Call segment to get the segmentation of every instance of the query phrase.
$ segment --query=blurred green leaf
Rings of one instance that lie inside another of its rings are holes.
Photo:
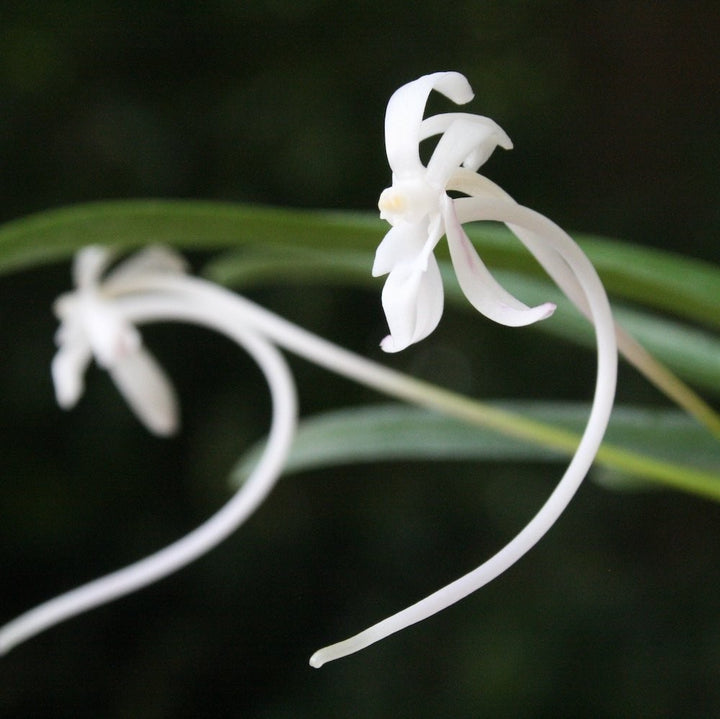
[[[563,461],[571,452],[538,444],[426,410],[396,404],[379,404],[324,413],[302,420],[284,473],[289,474],[341,464],[402,460],[461,460],[521,462],[532,461]],[[720,446],[707,431],[682,412],[625,406],[615,408],[603,446],[595,462],[603,469],[602,480],[610,486],[629,486],[627,479],[642,480],[638,486],[667,485],[720,500]],[[579,439],[590,410],[589,405],[579,403],[503,402],[488,404],[514,414],[576,433]],[[243,456],[232,472],[232,482],[236,485],[244,480],[256,462],[264,443],[260,443]]]
[[[388,228],[375,215],[345,212],[305,211],[227,203],[183,200],[139,200],[94,203],[47,211],[7,223],[0,227],[0,273],[68,257],[81,246],[93,243],[111,244],[123,249],[154,243],[162,243],[186,249],[215,249],[245,246],[318,249],[334,253],[344,249],[368,252],[367,269],[371,264],[371,254]],[[666,252],[599,238],[578,236],[578,240],[596,267],[611,295],[625,298],[714,326],[720,325],[720,314],[716,311],[720,294],[720,267]],[[539,275],[543,272],[521,244],[503,227],[485,224],[467,226],[468,233],[489,265]]]
[[[388,225],[369,214],[293,210],[216,202],[146,200],[101,202],[48,211],[0,225],[0,273],[67,258],[77,249],[91,243],[111,244],[122,250],[155,242],[187,249],[235,249],[235,253],[213,262],[206,270],[211,279],[235,285],[261,281],[288,281],[381,284],[369,275],[373,251]],[[717,306],[720,295],[720,268],[668,253],[597,238],[579,238],[612,295],[638,301],[650,308],[671,310],[675,315],[717,326],[720,319]],[[533,276],[542,272],[530,255],[506,229],[487,223],[467,228],[486,261],[495,268],[499,279],[530,304],[551,300],[559,306],[554,318],[535,327],[589,346],[593,341],[592,330],[549,281]],[[720,341],[709,333],[669,320],[617,306],[617,319],[655,356],[683,378],[715,393],[720,387]],[[450,267],[443,263],[449,300],[468,308]]]
[[[245,289],[256,284],[286,282],[354,285],[362,287],[379,287],[384,280],[370,277],[368,253],[336,251],[331,254],[300,248],[267,248],[262,251],[254,250],[229,254],[210,262],[204,272],[214,281],[237,288]],[[680,377],[710,392],[720,393],[720,339],[709,332],[673,320],[613,304],[616,320],[652,354]],[[595,340],[592,327],[550,280],[536,278],[516,271],[500,270],[494,273],[498,280],[514,294],[530,305],[551,301],[558,305],[552,319],[532,325],[529,329],[547,333],[592,348]],[[453,270],[447,261],[440,261],[448,300],[463,310],[474,311],[462,293]]]
[[[84,245],[97,243],[128,249],[154,243],[195,250],[216,249],[256,244],[260,246],[283,244],[308,247],[364,247],[369,250],[382,235],[382,222],[369,216],[345,213],[302,211],[227,203],[184,200],[137,200],[99,202],[46,211],[0,225],[0,273],[39,265],[67,258]]]

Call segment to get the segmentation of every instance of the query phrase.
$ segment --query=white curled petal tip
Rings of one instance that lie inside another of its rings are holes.
[[[504,149],[508,150],[513,148],[513,143],[509,137],[505,132],[495,121],[488,117],[466,112],[451,112],[449,113],[442,113],[425,118],[422,122],[420,130],[420,139],[424,140],[436,135],[444,133],[452,124],[459,120],[464,120],[486,126],[496,137],[497,144]]]
[[[387,156],[391,169],[400,176],[407,176],[422,170],[423,166],[419,154],[420,129],[427,100],[432,90],[436,90],[457,104],[463,104],[472,100],[473,92],[466,78],[458,72],[441,72],[424,76],[399,88],[391,97],[388,103],[385,119],[385,139]]]
[[[431,88],[442,94],[456,104],[463,105],[473,100],[474,94],[469,82],[463,74],[455,71],[446,71],[431,74],[425,77],[432,80]]]
[[[374,260],[371,272],[373,277],[378,277],[387,274],[394,268],[397,263],[403,259],[403,249],[401,239],[398,235],[400,231],[398,227],[392,227],[387,233],[376,249]]]
[[[435,258],[430,255],[426,269],[422,269],[413,264],[397,268],[390,273],[382,291],[382,302],[389,328],[391,333],[380,343],[383,351],[390,353],[398,352],[428,336],[437,326],[442,315],[444,299],[441,275]]]
[[[488,140],[474,149],[462,162],[462,166],[476,172],[487,161],[497,146],[499,146],[506,150],[512,149],[513,145],[510,139],[502,129],[498,126],[495,132],[490,135]]]
[[[421,141],[445,132],[451,125],[460,120],[467,121],[486,128],[487,133],[481,144],[469,151],[466,157],[462,158],[462,166],[476,172],[487,160],[497,146],[509,151],[513,147],[513,143],[507,134],[496,122],[489,118],[468,113],[443,113],[426,118],[421,124],[420,137]]]
[[[468,301],[483,315],[500,324],[513,327],[525,326],[547,318],[552,315],[556,307],[553,303],[548,302],[534,307],[529,307],[513,296],[496,281],[478,255],[456,216],[450,201],[445,213],[446,234],[452,262],[459,284]]]
[[[141,422],[153,433],[160,436],[169,436],[177,431],[179,423],[179,410],[175,391],[167,376],[150,353],[140,346],[108,367],[108,371],[124,399]]]

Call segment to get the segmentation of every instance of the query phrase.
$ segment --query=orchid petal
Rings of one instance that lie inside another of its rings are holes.
[[[420,269],[412,264],[394,269],[389,275],[382,292],[382,303],[391,334],[381,342],[382,349],[387,352],[397,352],[426,337],[435,329],[439,322],[443,311],[443,291],[441,275],[435,257],[430,254],[426,270]]]
[[[424,225],[418,225],[407,223],[401,223],[394,226],[388,231],[376,250],[375,258],[372,270],[372,276],[377,277],[392,271],[399,264],[405,264],[420,255],[422,251],[427,238],[427,232]]]
[[[453,265],[460,286],[468,300],[477,310],[490,319],[501,324],[514,327],[525,326],[547,318],[555,311],[554,303],[546,303],[530,308],[510,294],[496,281],[480,258],[465,232],[451,204],[444,214],[447,239]]]
[[[517,224],[505,223],[508,228],[527,248],[543,268],[570,300],[587,316],[589,311],[588,304],[581,286],[569,265],[555,249],[544,240],[543,236]],[[513,198],[496,184],[487,178],[465,169],[461,168],[450,179],[448,189],[464,192],[474,196],[455,200],[454,205],[457,218],[461,224],[477,219],[474,198],[486,195],[507,201],[514,202]]]
[[[565,259],[545,239],[542,234],[512,222],[505,222],[506,226],[527,248],[543,268],[565,294],[584,314],[588,314],[588,303],[578,279]],[[487,178],[461,169],[453,177],[450,183],[450,189],[471,193],[472,197],[458,198],[453,202],[457,218],[462,223],[480,219],[487,219],[484,212],[482,218],[478,217],[477,202],[483,194],[515,204],[511,196]]]
[[[457,120],[466,120],[487,127],[489,131],[488,139],[471,151],[462,160],[463,167],[471,170],[474,175],[478,168],[484,164],[497,146],[507,150],[512,149],[513,145],[509,137],[499,125],[489,118],[468,113],[445,113],[426,118],[421,125],[421,141],[444,132]]]
[[[187,263],[179,254],[168,248],[160,246],[152,246],[132,255],[116,266],[107,276],[103,284],[104,289],[109,292],[113,292],[122,285],[128,284],[134,279],[147,273],[160,273],[183,274],[187,268]]]
[[[440,185],[446,188],[448,181],[461,164],[474,171],[486,162],[497,146],[507,149],[513,148],[511,140],[498,124],[488,118],[465,113],[448,113],[427,118],[421,128],[422,139],[444,132],[437,145],[427,168],[427,181],[432,184]]]
[[[458,168],[448,181],[446,188],[449,191],[457,191],[474,197],[486,195],[492,197],[505,200],[514,201],[513,197],[488,178],[466,166]],[[461,223],[472,221],[472,216],[461,208],[461,205],[456,203],[456,212]],[[473,198],[457,198],[462,201]]]
[[[74,260],[72,273],[74,283],[78,289],[86,289],[96,284],[109,264],[112,258],[112,252],[106,247],[97,245],[93,245],[82,248],[76,255]]]
[[[486,124],[463,119],[459,119],[452,123],[441,137],[428,164],[427,169],[426,181],[431,185],[445,187],[451,176],[464,161],[486,160],[497,145],[495,128]]]
[[[512,141],[502,128],[493,120],[487,117],[463,112],[452,112],[450,113],[442,113],[432,116],[426,118],[422,121],[420,131],[420,141],[422,141],[444,132],[457,120],[466,120],[475,123],[484,125],[492,129],[497,138],[497,144],[504,149],[508,150],[512,149],[513,145]]]
[[[67,342],[62,345],[53,358],[51,365],[51,371],[57,404],[64,409],[72,409],[84,392],[84,374],[91,359],[92,354],[88,344],[80,342]]]
[[[457,104],[463,104],[470,101],[473,96],[472,89],[464,76],[456,72],[441,72],[424,76],[399,88],[390,99],[387,108],[385,120],[385,138],[388,161],[393,173],[401,177],[415,174],[423,169],[419,154],[420,129],[427,100],[431,91],[436,90]]]
[[[141,341],[140,335],[136,328],[122,316],[119,310],[108,301],[92,295],[87,297],[82,297],[80,306],[87,340],[92,350],[98,365],[107,369],[126,356],[134,352],[140,347]]]
[[[128,353],[107,369],[110,375],[127,403],[141,422],[155,435],[168,436],[177,431],[179,411],[175,392],[167,376],[152,355],[142,347],[138,347],[135,351]]]

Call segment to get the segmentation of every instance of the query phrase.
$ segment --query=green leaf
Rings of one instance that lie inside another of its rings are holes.
[[[212,264],[211,277],[229,281],[229,263],[235,262],[236,282],[240,266],[246,262],[245,277],[263,275],[272,281],[374,282],[378,287],[380,282],[369,277],[372,253],[388,226],[372,215],[343,212],[304,211],[226,203],[194,201],[141,200],[95,203],[48,211],[0,225],[0,273],[70,257],[78,248],[91,243],[110,244],[122,249],[157,243],[198,250],[241,248],[252,253],[249,257]],[[612,295],[636,300],[651,308],[671,309],[674,314],[716,326],[720,321],[717,305],[720,294],[720,268],[657,250],[635,247],[614,241],[582,237],[578,240],[588,253]],[[530,303],[556,298],[560,307],[553,319],[537,327],[577,342],[592,343],[591,328],[571,310],[551,284],[534,276],[543,273],[523,246],[506,229],[491,223],[468,225],[469,233],[487,262],[498,269],[498,277]],[[633,313],[620,307],[617,315],[649,350],[683,378],[717,393],[720,356],[716,337],[671,321]],[[453,274],[446,266],[448,297],[466,307]]]
[[[526,461],[563,461],[572,453],[568,448],[555,448],[466,423],[439,413],[396,404],[381,404],[327,412],[302,420],[285,471],[289,474],[341,464],[402,460],[425,461],[429,460]],[[668,486],[720,500],[720,446],[709,433],[682,412],[625,406],[615,408],[603,447],[595,463],[605,470],[601,477],[610,486],[630,486],[626,478],[641,480],[640,486]],[[576,403],[503,402],[487,404],[511,414],[575,433],[579,439],[589,413],[589,405]],[[262,450],[262,442],[243,456],[231,474],[234,485],[244,481]]]
[[[300,248],[285,249],[276,247],[229,254],[212,261],[206,266],[205,271],[209,278],[222,284],[242,289],[265,283],[287,282],[348,285],[379,288],[383,280],[370,277],[367,253],[337,251],[332,254]],[[720,339],[706,331],[668,319],[613,303],[616,318],[646,349],[683,379],[713,393],[720,393]],[[593,347],[595,342],[592,326],[578,312],[550,280],[536,278],[512,271],[501,270],[494,273],[497,279],[514,294],[530,305],[551,301],[557,305],[557,310],[549,320],[532,325],[529,330],[545,333],[588,347]],[[454,272],[448,262],[440,261],[448,301],[460,309],[475,312],[461,291]]]
[[[293,210],[216,202],[181,200],[135,200],[94,203],[47,211],[0,225],[0,273],[66,258],[83,245],[94,243],[108,244],[127,249],[150,243],[161,243],[188,249],[214,249],[246,246],[319,249],[333,253],[343,249],[366,252],[368,272],[371,264],[371,254],[387,230],[387,224],[370,214]],[[597,269],[611,295],[628,299],[717,327],[720,323],[717,306],[720,295],[720,270],[717,266],[665,252],[594,237],[575,236]],[[467,226],[468,232],[488,265],[541,276],[542,271],[522,245],[503,227],[485,223]]]
[[[0,273],[34,266],[70,257],[77,249],[90,244],[111,245],[120,249],[128,249],[155,243],[193,250],[217,249],[256,244],[260,246],[283,244],[310,247],[364,247],[370,249],[382,232],[381,221],[366,216],[343,213],[301,211],[227,203],[184,200],[132,200],[93,203],[46,211],[0,225]]]

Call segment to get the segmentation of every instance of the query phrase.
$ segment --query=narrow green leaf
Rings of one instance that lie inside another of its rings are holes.
[[[289,474],[336,465],[398,460],[543,461],[564,461],[570,453],[567,449],[557,449],[468,424],[447,416],[408,406],[382,404],[328,412],[302,420],[285,472]],[[655,485],[668,486],[720,500],[720,447],[713,437],[683,413],[674,410],[660,411],[654,408],[616,407],[603,446],[595,463],[614,474],[613,485],[628,485],[617,476],[642,480],[641,486]],[[575,433],[579,437],[587,420],[589,405],[573,403],[504,402],[488,404],[513,414]],[[231,474],[234,485],[242,482],[254,465],[262,449],[261,443],[243,456]]]
[[[209,263],[205,270],[210,279],[237,288],[246,289],[257,284],[287,282],[352,285],[379,289],[384,280],[371,277],[368,271],[368,257],[366,253],[336,251],[331,255],[316,250],[268,248],[260,252],[256,250],[226,255]],[[720,393],[720,339],[706,331],[685,325],[680,322],[614,304],[616,318],[647,350],[684,380],[713,393]],[[552,300],[558,307],[552,319],[532,325],[529,329],[559,337],[590,348],[595,342],[592,327],[577,311],[551,281],[506,270],[500,270],[494,273],[498,280],[514,294],[531,306]],[[449,302],[461,309],[474,312],[461,291],[454,273],[448,262],[441,261],[440,265]]]
[[[370,214],[293,210],[216,202],[181,200],[136,200],[93,203],[39,213],[0,226],[0,273],[67,257],[84,244],[99,243],[129,248],[150,243],[161,243],[188,249],[213,249],[246,246],[321,249],[333,253],[342,249],[368,252],[368,268],[371,254],[387,230],[387,224]],[[720,326],[720,314],[716,310],[720,293],[720,270],[717,266],[665,252],[598,238],[577,236],[612,295],[625,298],[714,326]],[[540,275],[542,271],[521,244],[505,228],[485,223],[468,226],[468,233],[489,265]]]
[[[388,226],[373,216],[354,213],[304,211],[199,201],[138,200],[95,203],[44,212],[0,226],[0,273],[70,256],[78,248],[91,243],[111,244],[126,249],[155,242],[190,249],[249,248],[254,252],[274,250],[276,261],[263,269],[276,283],[282,275],[278,257],[285,257],[285,275],[337,282],[367,276],[373,250]],[[644,302],[649,307],[670,307],[675,314],[700,319],[711,324],[720,322],[716,308],[720,290],[720,268],[661,252],[593,238],[581,241],[612,293]],[[626,314],[618,313],[648,349],[681,376],[712,391],[718,391],[717,366],[720,359],[716,340],[708,335],[660,320]],[[524,248],[504,228],[486,223],[468,229],[487,262],[500,268],[513,267],[513,275],[505,275],[510,285],[522,283],[520,295],[533,303],[533,291],[540,302],[560,295],[547,284],[519,272],[541,272]],[[591,342],[590,328],[559,300],[559,310],[550,322],[541,323],[541,329],[562,334],[572,340]],[[453,273],[446,271],[449,298],[461,299]],[[261,269],[256,258],[252,271],[257,275]],[[220,265],[215,265],[215,275],[220,275]],[[308,251],[315,256],[297,256]]]
[[[70,257],[76,250],[86,245],[97,243],[128,249],[154,243],[195,250],[216,249],[252,245],[265,246],[282,243],[293,246],[371,248],[383,234],[380,220],[366,216],[349,213],[315,212],[227,203],[184,200],[131,200],[99,202],[45,211],[0,225],[0,272],[6,272]]]

